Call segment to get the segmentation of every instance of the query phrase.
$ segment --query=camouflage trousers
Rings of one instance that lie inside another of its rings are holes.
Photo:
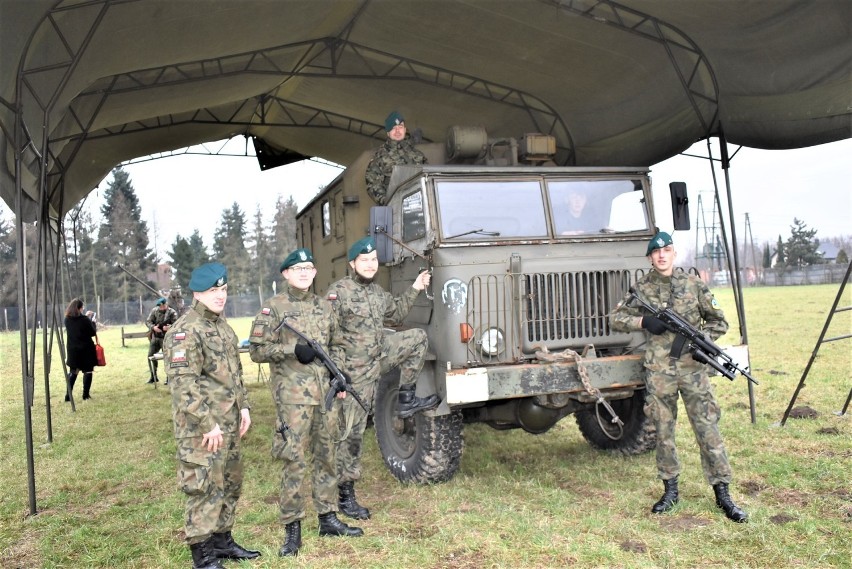
[[[374,409],[376,387],[381,376],[396,367],[400,368],[400,385],[414,384],[422,368],[428,344],[426,333],[420,329],[411,329],[386,335],[380,358],[365,366],[346,370],[353,377],[353,386],[366,405]],[[337,450],[337,459],[339,482],[355,481],[361,478],[361,459],[363,438],[368,416],[353,398],[347,397],[342,402],[341,422],[345,422],[351,417],[352,426],[348,437],[339,443]]]
[[[657,431],[656,463],[660,480],[667,480],[679,475],[681,469],[675,442],[675,430],[677,418],[679,393],[682,397],[699,449],[704,475],[712,486],[720,482],[731,483],[732,475],[722,438],[718,428],[721,412],[713,394],[712,387],[705,371],[676,375],[649,371],[646,381],[647,391],[645,414],[654,421]]]
[[[201,437],[178,439],[177,457],[178,461],[177,475],[179,488],[186,495],[185,518],[185,533],[187,544],[193,544],[203,542],[213,534],[230,531],[234,524],[236,505],[241,493],[243,478],[239,437],[235,434],[227,434],[223,435],[223,446],[213,454],[201,445]]]
[[[304,480],[308,467],[306,455],[309,449],[313,460],[312,493],[314,506],[318,514],[338,511],[337,476],[335,464],[337,413],[327,412],[319,405],[277,404],[276,430],[273,434],[272,456],[283,461],[279,505],[281,523],[286,524],[305,518],[305,505]]]

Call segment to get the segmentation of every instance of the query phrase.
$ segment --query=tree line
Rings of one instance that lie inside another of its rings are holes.
[[[158,260],[150,245],[148,225],[143,219],[137,195],[127,172],[119,166],[112,171],[112,180],[108,182],[98,221],[79,203],[64,217],[59,267],[49,263],[48,275],[58,268],[61,275],[62,297],[65,301],[77,296],[91,304],[97,296],[104,302],[120,302],[139,297],[152,298],[154,294],[119,267],[124,268],[156,290],[156,283],[148,277],[157,271]],[[297,205],[292,197],[285,199],[279,195],[272,219],[265,221],[259,206],[250,221],[237,202],[223,210],[209,248],[196,228],[190,235],[177,235],[167,253],[172,270],[172,287],[179,286],[186,292],[192,270],[213,258],[229,267],[229,293],[234,294],[257,294],[259,290],[270,291],[271,284],[280,278],[278,267],[282,259],[295,248]],[[0,306],[18,305],[16,249],[18,239],[14,219],[0,218]],[[36,227],[26,223],[24,228],[28,266],[35,266]],[[33,280],[35,271],[30,269],[28,277]]]

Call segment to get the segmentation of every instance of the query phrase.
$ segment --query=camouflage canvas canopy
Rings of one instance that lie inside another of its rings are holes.
[[[26,220],[35,219],[41,187],[50,211],[62,214],[91,191],[116,164],[131,158],[240,135],[261,139],[269,151],[320,157],[345,165],[384,137],[383,119],[392,108],[403,112],[410,130],[419,128],[425,140],[441,141],[450,125],[484,125],[492,136],[515,136],[527,132],[545,132],[556,136],[559,164],[649,166],[721,131],[731,143],[769,149],[795,148],[844,139],[852,135],[852,4],[847,0],[769,0],[741,1],[623,0],[619,2],[584,0],[443,0],[392,2],[371,0],[205,1],[135,0],[0,0],[0,196],[14,209],[18,183],[24,192],[20,212]]]

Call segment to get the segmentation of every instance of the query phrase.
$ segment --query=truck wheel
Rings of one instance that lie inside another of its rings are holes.
[[[463,424],[461,412],[457,411],[441,416],[427,416],[422,413],[417,413],[411,417],[402,420],[396,413],[398,399],[399,371],[395,370],[381,378],[377,387],[376,402],[373,419],[378,443],[384,461],[391,474],[401,482],[413,482],[422,484],[443,482],[449,480],[459,468],[463,447]]]
[[[621,431],[618,426],[609,422],[609,414],[603,406],[598,407],[601,418],[600,423],[594,404],[575,413],[575,418],[580,431],[586,440],[595,448],[612,451],[626,455],[635,455],[647,452],[655,448],[656,444],[656,433],[654,423],[644,415],[644,405],[646,390],[640,389],[635,392],[632,397],[619,400],[610,401],[611,406],[624,424],[622,437],[615,441],[612,437],[617,437]]]

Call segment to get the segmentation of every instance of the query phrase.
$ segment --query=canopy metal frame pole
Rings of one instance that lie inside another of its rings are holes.
[[[852,261],[850,261],[843,279],[839,288],[838,293],[829,312],[822,330],[803,373],[779,425],[784,426],[801,389],[805,386],[805,381],[812,366],[817,356],[820,346],[824,343],[850,338],[851,334],[825,339],[825,336],[835,313],[852,310],[852,306],[838,309],[837,307],[842,296],[846,285],[852,274]],[[851,389],[849,395],[842,409],[838,414],[843,415],[847,410],[849,403],[852,398],[852,391]]]
[[[740,332],[740,343],[747,345],[748,341],[746,322],[739,271],[740,269],[735,230],[733,221],[734,217],[729,171],[730,167],[730,157],[728,153],[726,141],[722,133],[720,125],[719,140],[722,158],[722,166],[725,173],[725,177],[727,196],[728,213],[732,232],[730,241],[728,237],[724,217],[722,213],[718,182],[715,170],[713,155],[709,138],[707,139],[708,157],[710,162],[714,188],[714,196],[716,207],[719,211],[719,220],[722,239],[726,248],[728,268],[730,274]],[[756,401],[752,382],[746,382],[748,391],[751,424],[756,424]],[[728,249],[731,241],[733,245],[734,255]],[[731,263],[733,258],[733,267]]]

